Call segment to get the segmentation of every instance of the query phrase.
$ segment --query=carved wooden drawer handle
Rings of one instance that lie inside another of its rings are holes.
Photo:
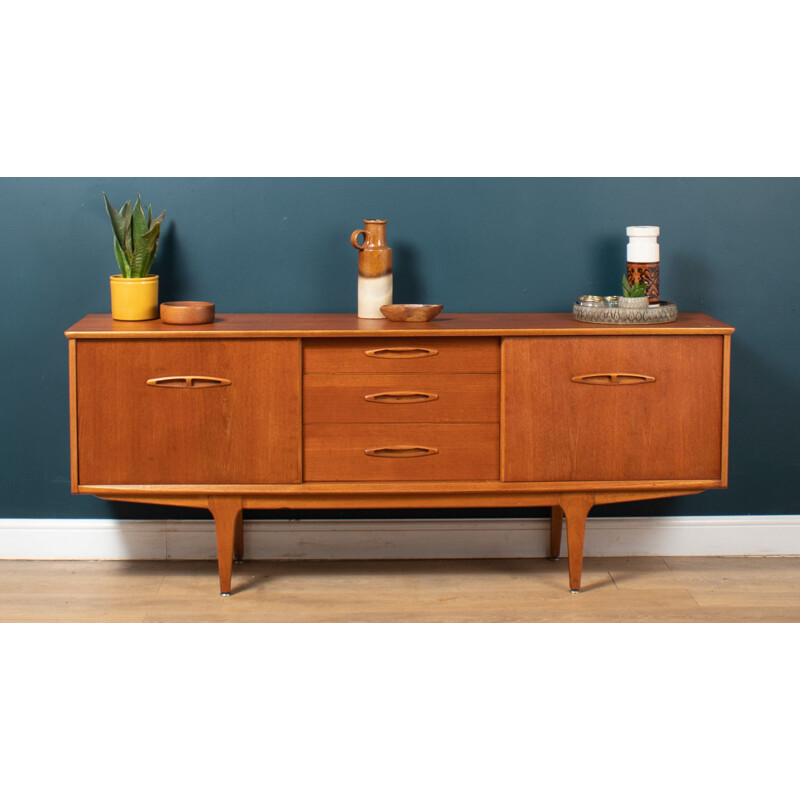
[[[573,377],[571,381],[584,384],[611,386],[641,384],[655,382],[655,377],[640,374],[622,373],[601,373],[576,376]]]
[[[433,393],[409,391],[397,391],[395,392],[383,392],[365,396],[364,399],[369,402],[393,404],[404,403],[412,403],[429,402],[438,400],[438,394]]]
[[[222,378],[199,376],[172,376],[170,377],[153,378],[146,381],[147,385],[162,388],[196,389],[230,385],[232,381]]]
[[[369,357],[384,358],[415,358],[435,356],[438,355],[438,350],[430,348],[416,347],[389,347],[365,351],[365,355]]]
[[[399,458],[397,457],[417,457],[438,454],[438,449],[424,446],[407,446],[400,445],[396,446],[371,448],[365,450],[365,455],[370,456]]]

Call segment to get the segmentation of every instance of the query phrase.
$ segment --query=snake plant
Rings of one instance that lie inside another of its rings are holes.
[[[156,257],[161,226],[166,214],[165,210],[156,218],[152,219],[152,208],[149,204],[146,216],[139,195],[134,206],[128,200],[118,212],[110,203],[107,197],[103,192],[107,211],[114,234],[114,251],[123,278],[141,278],[146,277]]]

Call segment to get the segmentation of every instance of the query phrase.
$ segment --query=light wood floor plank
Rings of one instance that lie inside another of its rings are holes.
[[[556,562],[543,559],[375,561],[256,561],[234,566],[233,597],[222,598],[218,593],[216,562],[197,561],[106,562],[0,561],[0,622],[596,622],[800,622],[800,558],[642,557],[638,558],[586,558],[582,593],[574,595],[568,591],[566,558]]]

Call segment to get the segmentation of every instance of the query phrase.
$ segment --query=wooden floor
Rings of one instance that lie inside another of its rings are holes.
[[[0,561],[0,622],[699,622],[800,622],[800,558],[754,557],[637,557],[585,559],[582,593],[568,592],[566,559],[555,562],[543,559],[376,561],[256,561],[234,566],[233,596],[220,597],[214,561]]]

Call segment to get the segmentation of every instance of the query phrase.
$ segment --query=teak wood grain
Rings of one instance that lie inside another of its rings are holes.
[[[166,341],[155,344],[129,340],[77,341],[77,426],[78,478],[80,484],[193,483],[291,483],[300,481],[300,387],[298,339],[270,341]],[[230,385],[193,388],[158,387],[147,384],[149,379],[179,375],[201,375],[230,379]]]
[[[95,495],[104,499],[204,508],[208,507],[208,495],[241,497],[245,508],[374,508],[397,509],[446,507],[537,507],[558,505],[563,495],[578,492],[594,492],[595,504],[641,500],[692,494],[721,486],[718,481],[609,482],[580,482],[528,484],[493,480],[426,481],[325,481],[297,484],[271,485],[115,485],[80,486],[79,493]]]
[[[229,595],[231,591],[232,563],[235,555],[240,560],[243,556],[243,533],[242,504],[241,497],[233,496],[213,496],[208,499],[209,509],[214,517],[216,530],[219,578],[220,582],[220,594]]]
[[[90,314],[66,331],[67,338],[216,338],[278,338],[360,337],[379,336],[383,339],[398,337],[502,336],[563,335],[609,336],[696,334],[730,334],[735,329],[704,314],[692,312],[680,312],[675,322],[662,325],[610,325],[581,323],[574,320],[571,313],[450,313],[446,311],[428,323],[392,322],[388,320],[359,319],[353,314],[217,314],[214,323],[196,326],[171,326],[156,320],[129,322],[112,320],[109,314]]]
[[[303,381],[303,418],[306,423],[326,422],[331,423],[398,422],[499,422],[499,374],[421,374],[411,373],[402,375],[320,374],[305,375]]]
[[[490,480],[499,478],[499,425],[466,423],[460,424],[309,424],[304,427],[304,481],[369,481]],[[382,450],[386,455],[366,455],[369,450]],[[400,448],[419,448],[418,454]],[[425,455],[423,448],[428,448],[437,452]]]
[[[571,589],[579,589],[586,518],[593,505],[689,494],[725,486],[727,478],[730,339],[733,329],[702,314],[682,313],[674,324],[634,326],[585,325],[564,314],[443,314],[428,323],[394,323],[384,320],[359,320],[353,315],[219,315],[211,325],[167,327],[158,320],[138,323],[115,322],[106,315],[90,315],[65,333],[70,340],[70,431],[73,491],[109,499],[208,508],[216,518],[221,592],[230,592],[232,559],[244,557],[241,509],[551,507],[551,555],[558,556],[565,516]]]
[[[442,339],[423,338],[391,340],[371,338],[354,342],[348,339],[317,339],[306,341],[304,348],[304,373],[359,373],[363,374],[434,373],[498,373],[500,368],[500,351],[499,340],[491,338],[471,339],[458,338]]]
[[[588,340],[571,337],[509,338],[504,341],[505,394],[515,399],[505,412],[504,479],[508,481],[564,481],[721,479],[723,380],[723,337],[664,337],[638,336],[634,337],[596,337]],[[578,383],[573,378],[589,374],[646,373],[653,381],[626,384]]]

